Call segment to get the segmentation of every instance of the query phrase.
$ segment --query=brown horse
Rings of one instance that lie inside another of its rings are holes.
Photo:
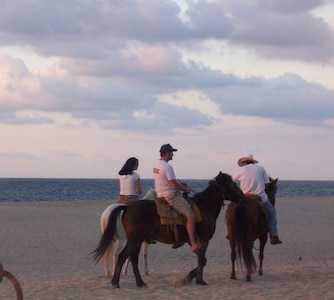
[[[122,222],[127,238],[127,243],[123,250],[119,253],[114,274],[111,281],[113,288],[119,288],[120,273],[123,265],[127,258],[130,257],[134,272],[137,286],[140,287],[146,286],[140,274],[138,266],[138,256],[142,242],[148,239],[158,241],[166,244],[185,243],[189,243],[188,235],[184,225],[177,225],[178,232],[177,239],[175,234],[165,225],[161,225],[155,201],[153,200],[141,200],[127,206],[120,206],[111,212],[107,226],[96,249],[92,252],[94,261],[98,262],[106,251],[118,229],[116,225],[117,221],[118,215],[122,214]],[[203,278],[203,269],[206,264],[206,252],[209,242],[213,236],[216,226],[216,221],[223,205],[225,199],[238,203],[241,195],[240,190],[233,181],[230,175],[224,174],[220,172],[208,185],[203,191],[195,194],[191,199],[197,206],[201,213],[202,221],[196,224],[196,233],[203,247],[196,253],[198,257],[198,264],[184,279],[185,283],[189,282],[196,278],[196,283],[202,285],[207,285]]]
[[[232,270],[230,278],[236,280],[235,264],[235,260],[238,259],[242,267],[242,258],[247,270],[246,277],[247,281],[251,281],[251,274],[256,271],[256,262],[253,255],[254,240],[259,239],[260,244],[259,253],[259,261],[258,274],[263,276],[263,269],[264,249],[268,238],[269,220],[267,211],[264,205],[258,201],[254,195],[247,196],[243,195],[240,202],[238,204],[231,202],[228,207],[225,214],[226,222],[228,231],[228,235],[231,251]],[[274,179],[270,178],[270,182],[266,186],[266,191],[269,200],[274,207],[275,204],[275,196],[277,189],[277,184],[278,178]]]

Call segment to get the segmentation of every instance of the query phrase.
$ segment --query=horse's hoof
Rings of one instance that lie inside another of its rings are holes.
[[[137,283],[137,287],[143,288],[144,286],[144,288],[148,286],[143,282],[138,284]]]
[[[112,287],[113,289],[120,288],[119,284],[112,284]]]
[[[263,275],[263,271],[259,271],[258,274],[258,275],[262,276]]]
[[[248,282],[251,282],[251,277],[249,276],[247,276],[246,279]]]
[[[196,284],[203,285],[207,285],[207,283],[203,280],[196,280]]]
[[[231,275],[230,278],[230,279],[237,280],[236,276]]]

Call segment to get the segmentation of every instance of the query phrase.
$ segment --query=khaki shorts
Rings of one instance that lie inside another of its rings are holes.
[[[187,201],[182,195],[180,191],[178,191],[171,195],[165,198],[170,205],[181,214],[191,207],[191,206]]]

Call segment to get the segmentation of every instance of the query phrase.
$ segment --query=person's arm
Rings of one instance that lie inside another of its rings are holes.
[[[121,194],[121,179],[119,177],[119,190]]]
[[[266,186],[269,182],[270,182],[268,174],[266,170],[262,167],[263,171],[263,179]]]
[[[176,179],[171,179],[173,180],[169,180],[169,181],[171,185],[174,189],[182,191],[186,193],[190,193],[191,191],[191,190],[186,183],[184,183],[180,184]]]
[[[143,194],[142,193],[140,181],[140,179],[138,179],[135,181],[135,185],[136,193],[139,195]]]

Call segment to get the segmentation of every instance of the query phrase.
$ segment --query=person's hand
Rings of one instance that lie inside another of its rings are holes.
[[[181,190],[185,193],[187,194],[191,192],[192,191],[191,189],[186,183],[179,180],[178,180],[180,187],[181,185]]]

